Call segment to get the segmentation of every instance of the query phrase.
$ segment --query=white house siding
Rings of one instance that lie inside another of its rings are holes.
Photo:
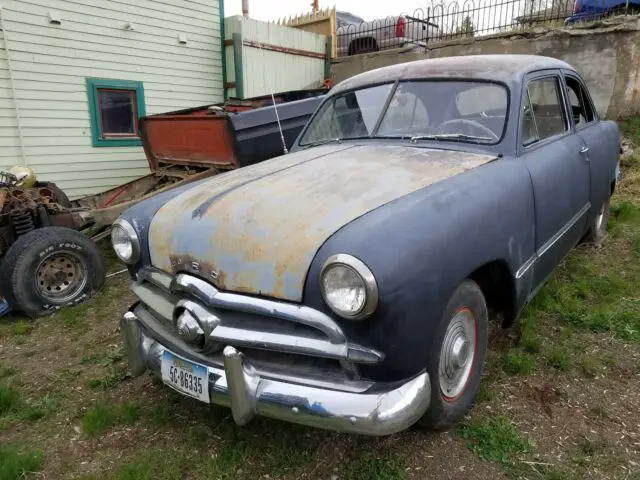
[[[35,170],[39,179],[55,182],[72,197],[95,193],[128,181],[149,171],[142,147],[93,147],[85,80],[89,77],[143,82],[147,115],[221,101],[223,97],[219,6],[217,0],[52,0],[0,0],[6,31],[7,42],[0,38],[0,168],[24,162]],[[6,42],[9,49],[21,122],[25,157],[21,156],[16,114],[8,67]],[[49,10],[57,12],[63,22],[59,25],[49,24]],[[187,45],[178,44],[178,34],[187,35]],[[134,25],[134,31],[124,29],[127,21]]]

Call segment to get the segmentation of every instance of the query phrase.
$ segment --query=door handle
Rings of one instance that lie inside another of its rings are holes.
[[[580,154],[584,154],[583,155],[588,153],[589,152],[589,148],[585,146],[583,146],[579,151]]]

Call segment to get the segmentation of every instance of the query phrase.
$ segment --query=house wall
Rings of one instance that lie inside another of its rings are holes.
[[[250,19],[245,19],[241,16],[225,18],[225,38],[232,41],[235,35],[243,41],[241,56],[242,72],[243,72],[241,96],[235,87],[228,91],[230,97],[239,96],[247,98],[278,92],[321,87],[325,76],[325,61],[326,37],[323,35],[281,25]],[[234,46],[229,44],[226,48],[227,66],[227,82],[236,83],[235,63]],[[319,58],[255,47],[262,44],[313,53],[319,56]],[[252,42],[254,46],[247,45],[246,42]]]
[[[50,0],[0,0],[5,29],[0,44],[0,168],[15,164],[25,163],[34,169],[39,179],[55,182],[72,197],[95,193],[122,183],[149,172],[142,146],[116,147],[92,147],[86,77],[143,82],[147,115],[216,102],[223,99],[219,4],[216,0]],[[16,113],[7,59],[8,42],[24,146],[24,157],[21,150]],[[49,24],[49,10],[57,12],[63,22],[59,25]],[[178,44],[178,33],[187,35],[187,45]],[[124,29],[127,22],[133,23],[134,31]]]
[[[362,72],[389,65],[428,58],[465,55],[492,54],[535,54],[561,59],[573,66],[584,78],[600,114],[610,118],[619,118],[640,114],[640,17],[627,17],[581,28],[556,28],[538,27],[528,32],[514,32],[473,39],[466,39],[432,44],[425,50],[399,49],[335,59],[332,66],[332,74],[335,83]]]

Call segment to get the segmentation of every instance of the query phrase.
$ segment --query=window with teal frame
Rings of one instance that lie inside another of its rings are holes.
[[[145,115],[145,105],[143,82],[110,79],[86,78],[92,137],[92,143],[94,147],[114,147],[137,146],[142,145],[139,130],[138,120]]]

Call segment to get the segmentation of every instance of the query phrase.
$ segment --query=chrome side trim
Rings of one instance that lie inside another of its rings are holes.
[[[185,274],[177,274],[170,289],[174,292],[180,292],[194,295],[208,306],[279,318],[285,320],[303,324],[314,328],[324,333],[330,339],[331,343],[337,344],[346,343],[346,338],[341,328],[328,316],[321,312],[310,307],[232,293],[222,292],[207,282],[196,277]]]
[[[357,393],[269,379],[261,376],[237,349],[227,346],[224,350],[224,367],[206,366],[211,403],[230,407],[235,421],[242,425],[258,415],[305,425],[345,432],[372,435],[389,435],[408,428],[425,413],[430,403],[431,387],[428,373],[424,371],[401,385],[389,388],[382,386],[371,393]],[[160,374],[161,359],[166,347],[147,336],[140,328],[135,314],[128,312],[123,319],[122,331],[125,337],[125,343],[130,364],[145,366],[156,375]],[[138,367],[136,374],[142,373]]]
[[[525,275],[530,268],[534,265],[537,260],[538,256],[534,253],[529,259],[522,264],[522,265],[517,271],[515,275],[515,279],[519,279]]]
[[[540,248],[537,252],[537,256],[541,257],[561,239],[589,210],[591,206],[590,202],[586,203],[565,225],[544,244]]]

